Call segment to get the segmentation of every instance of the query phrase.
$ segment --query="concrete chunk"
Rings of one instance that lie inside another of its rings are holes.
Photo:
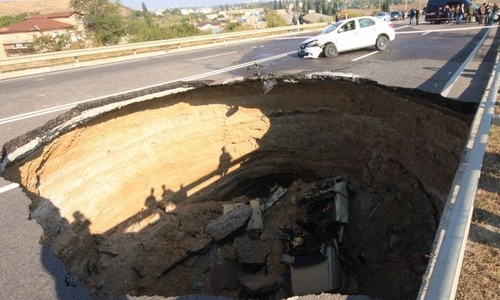
[[[252,213],[252,207],[248,205],[240,205],[228,213],[216,219],[209,222],[206,227],[205,230],[215,241],[219,241],[223,239],[239,229],[246,224],[250,217]]]

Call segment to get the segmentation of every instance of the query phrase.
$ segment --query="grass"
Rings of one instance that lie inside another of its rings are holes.
[[[456,299],[500,299],[500,127],[492,125],[489,136],[481,172],[481,175],[475,200],[475,205],[467,244],[457,291]],[[495,114],[500,114],[500,103],[497,98]]]

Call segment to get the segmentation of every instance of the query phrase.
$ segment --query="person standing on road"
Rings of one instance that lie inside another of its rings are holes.
[[[492,6],[489,1],[486,6],[486,16],[487,20],[485,24],[491,25],[493,20],[493,11]]]
[[[493,13],[492,14],[493,22],[497,22],[498,20],[498,14],[499,8],[497,4],[495,2],[492,9]]]
[[[420,24],[419,23],[420,14],[420,10],[418,9],[416,9],[415,16],[416,21],[416,25]]]
[[[472,4],[468,6],[467,11],[467,17],[466,22],[468,23],[472,23],[472,18],[474,14],[474,7]]]
[[[444,15],[446,18],[446,23],[450,24],[451,22],[452,24],[452,11],[449,5],[446,5],[444,9]]]
[[[464,5],[463,3],[461,4],[457,4],[456,9],[457,18],[456,19],[456,24],[461,24],[463,20],[464,9]]]
[[[478,11],[479,15],[479,20],[478,24],[483,24],[485,21],[486,7],[486,3],[483,3],[480,7]]]
[[[304,15],[302,12],[299,16],[299,24],[302,25],[305,23],[304,16]],[[303,30],[302,26],[300,26],[300,30],[302,31]]]
[[[410,11],[409,16],[410,20],[409,25],[415,25],[415,20],[416,12],[415,8],[412,8]]]

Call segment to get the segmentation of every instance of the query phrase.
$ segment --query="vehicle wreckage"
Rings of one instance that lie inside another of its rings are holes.
[[[246,283],[244,278],[239,282],[243,290],[253,297],[259,294],[271,292],[280,285],[290,286],[289,295],[298,295],[315,294],[325,292],[340,292],[346,284],[342,274],[344,265],[353,263],[353,258],[344,252],[342,248],[343,231],[349,220],[349,200],[356,194],[356,190],[348,179],[344,177],[336,177],[320,181],[316,187],[308,192],[296,202],[295,223],[291,226],[284,228],[279,228],[279,232],[276,237],[281,240],[281,253],[266,253],[264,261],[257,258],[248,258],[254,255],[262,258],[262,254],[254,254],[261,249],[252,249],[251,240],[260,240],[266,223],[266,212],[276,204],[288,189],[275,184],[270,189],[270,196],[266,199],[251,199],[248,204],[244,203],[223,204],[223,215],[217,219],[213,220],[207,225],[206,230],[216,241],[223,241],[244,225],[246,233],[251,237],[244,242],[236,238],[234,243],[237,250],[240,265],[253,265],[256,272]],[[269,283],[268,270],[267,260],[269,255],[280,255],[282,264],[288,265],[288,275]],[[283,278],[287,278],[288,282],[283,282]],[[356,263],[361,263],[355,258]]]

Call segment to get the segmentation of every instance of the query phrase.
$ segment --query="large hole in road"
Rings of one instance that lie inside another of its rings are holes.
[[[349,221],[344,229],[341,243],[342,283],[337,292],[387,299],[416,298],[440,216],[461,157],[476,105],[454,101],[417,90],[386,87],[370,81],[329,76],[277,77],[271,80],[251,79],[224,84],[190,83],[166,86],[79,106],[42,127],[6,144],[3,151],[4,177],[20,183],[32,201],[30,214],[44,229],[42,240],[90,290],[97,299],[125,295],[156,295],[167,296],[197,294],[225,296],[229,298],[261,297],[286,298],[292,294],[289,265],[285,262],[283,232],[300,226],[307,227],[298,215],[306,195],[317,193],[333,178],[348,178],[356,192],[349,201]],[[207,231],[207,224],[223,217],[223,205],[268,198],[274,185],[286,188],[286,193],[266,211],[262,231],[252,232],[236,229],[223,239],[215,240]],[[264,271],[264,276],[249,283],[241,279]],[[302,237],[311,233],[304,229]]]

